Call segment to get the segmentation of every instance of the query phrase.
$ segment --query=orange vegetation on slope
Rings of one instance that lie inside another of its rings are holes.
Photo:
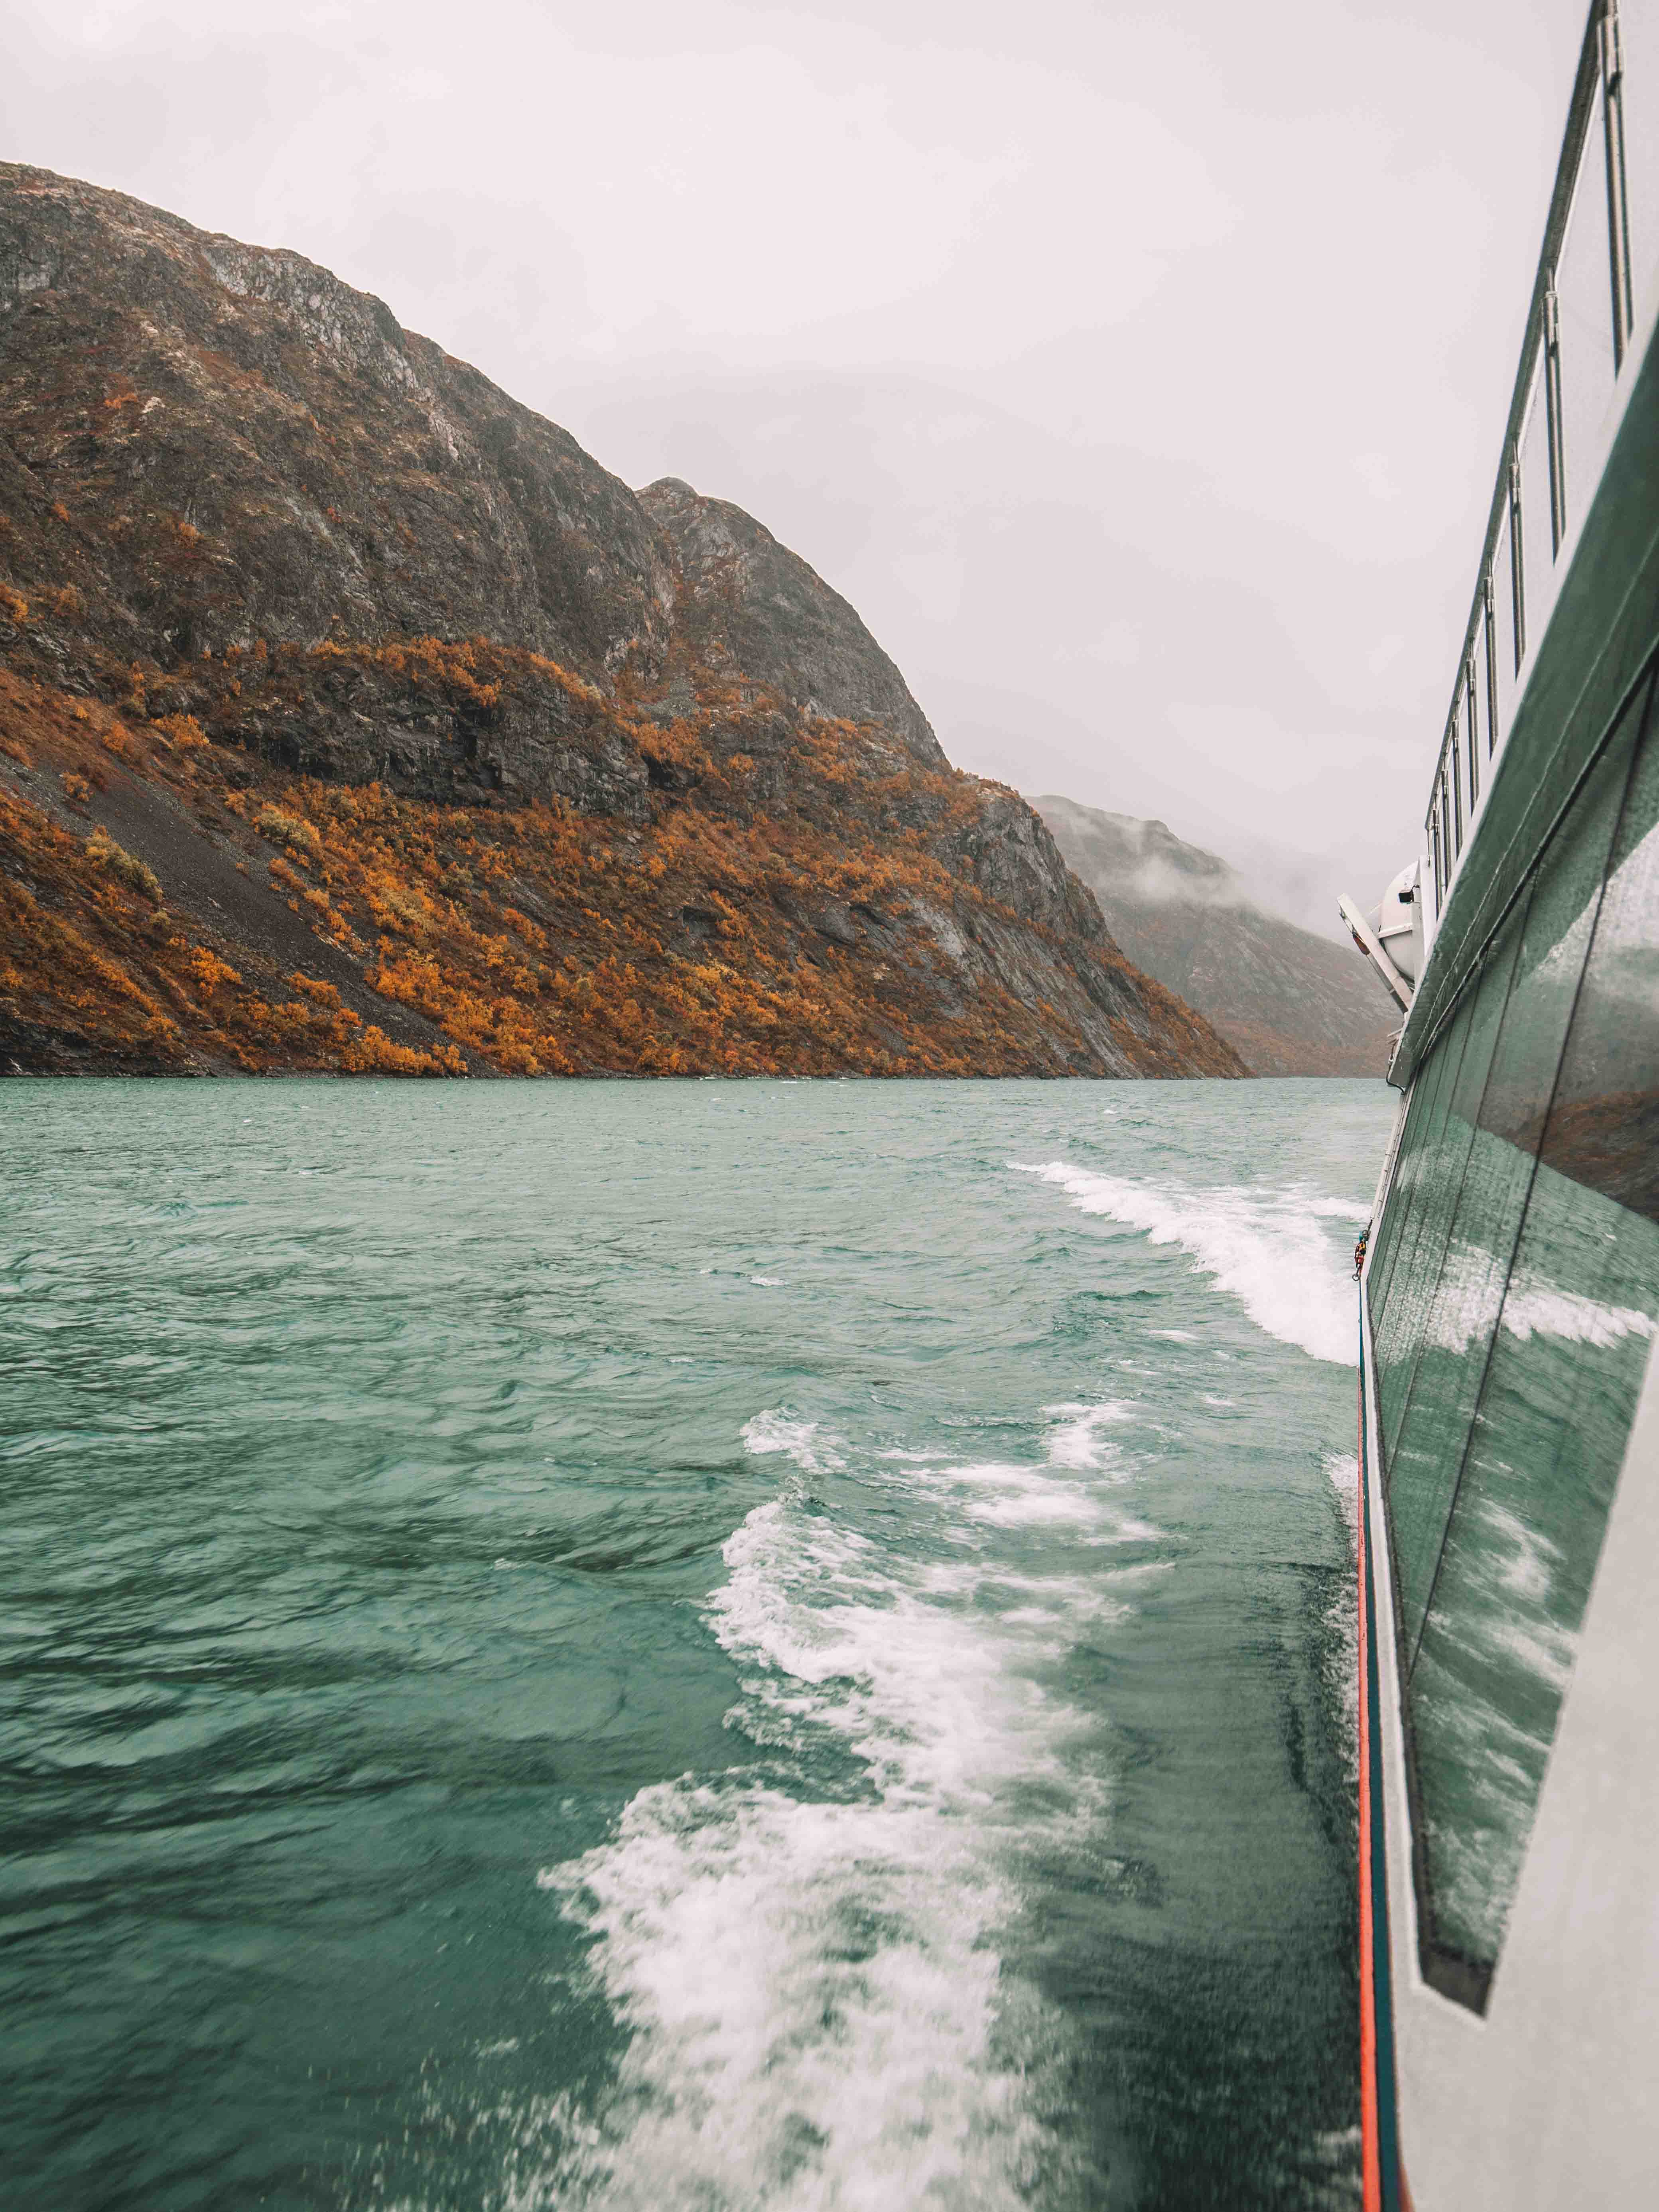
[[[869,733],[818,721],[790,726],[788,811],[764,811],[744,795],[758,772],[740,743],[744,708],[723,697],[665,726],[640,721],[535,656],[422,643],[376,649],[328,647],[258,670],[211,670],[208,720],[283,682],[296,699],[345,665],[440,686],[488,714],[511,682],[559,683],[602,737],[637,746],[653,779],[684,785],[637,822],[578,813],[563,799],[457,805],[300,775],[210,742],[159,670],[132,672],[121,709],[0,672],[0,733],[11,772],[0,775],[0,1053],[21,1065],[460,1073],[1059,1073],[1098,1062],[1079,1028],[1047,999],[1034,1008],[984,977],[969,995],[919,913],[949,917],[967,938],[1016,926],[1016,918],[938,857],[929,840],[978,814],[987,786],[921,769]],[[191,891],[190,839],[210,840],[264,895],[276,930],[223,920]],[[1179,1002],[1160,993],[1158,1036],[1121,1024],[1124,1053],[1143,1073],[1174,1072],[1206,1039]],[[388,1038],[376,1006],[419,1017],[419,1042]],[[150,866],[123,821],[170,829]],[[293,957],[297,924],[319,957]],[[718,760],[706,740],[717,720],[726,743]],[[1130,974],[1106,939],[1103,966]]]
[[[155,873],[96,826],[83,836],[0,780],[0,1046],[53,1065],[52,1045],[65,1038],[88,1049],[100,1065],[163,1069],[207,1063],[252,1072],[277,1066],[398,1074],[462,1073],[465,1063],[456,1051],[415,1051],[389,1041],[380,1028],[342,1006],[338,988],[299,973],[252,981],[166,909]],[[36,764],[19,731],[17,688],[0,676],[0,750],[18,767]],[[70,808],[84,814],[107,774],[95,756],[82,758],[91,775],[64,768],[59,777]],[[97,743],[112,758],[141,758],[138,743],[121,722],[88,720]],[[52,717],[38,698],[26,724],[50,756],[76,749],[52,744]]]

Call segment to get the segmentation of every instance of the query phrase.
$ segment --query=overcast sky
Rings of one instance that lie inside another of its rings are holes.
[[[131,191],[212,229],[310,254],[559,422],[633,484],[670,472],[748,507],[851,599],[905,672],[954,760],[1021,787],[1147,815],[1255,870],[1269,893],[1322,927],[1338,876],[1370,900],[1414,848],[1468,600],[1583,18],[1583,0],[1198,0],[1143,9],[1053,0],[777,7],[725,0],[251,5],[234,0],[0,0],[0,131],[9,155]]]

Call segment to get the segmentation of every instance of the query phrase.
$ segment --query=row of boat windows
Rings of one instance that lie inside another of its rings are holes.
[[[1483,2009],[1555,1731],[1631,1422],[1659,1322],[1659,718],[1651,673],[1613,732],[1415,1079],[1394,1181],[1368,1277],[1394,1562],[1425,1976],[1448,1994]]]
[[[1566,223],[1547,265],[1541,310],[1529,330],[1518,387],[1528,394],[1517,431],[1504,449],[1494,502],[1498,529],[1480,578],[1425,826],[1437,917],[1501,739],[1507,733],[1527,655],[1540,636],[1556,591],[1556,557],[1593,493],[1602,459],[1601,434],[1639,310],[1659,274],[1659,0],[1621,0],[1607,7],[1595,35],[1594,88],[1581,128],[1570,140]]]

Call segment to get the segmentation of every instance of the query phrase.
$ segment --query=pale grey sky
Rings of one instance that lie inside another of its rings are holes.
[[[1469,594],[1583,21],[1583,0],[1194,0],[1185,8],[888,1],[781,8],[739,0],[574,6],[517,0],[246,7],[234,0],[3,0],[0,131],[10,155],[134,192],[207,227],[312,255],[556,419],[634,484],[669,471],[747,507],[852,599],[902,666],[956,761],[1021,786],[1166,821],[1247,866],[1321,927],[1338,875],[1369,900],[1414,848]]]

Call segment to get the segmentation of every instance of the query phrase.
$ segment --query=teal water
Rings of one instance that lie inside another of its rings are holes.
[[[1389,1095],[1360,1083],[458,1085],[13,1082],[0,1087],[0,1413],[5,1672],[0,1716],[0,2100],[15,2200],[59,2211],[264,2207],[511,2212],[550,2206],[802,2212],[895,2208],[1316,2206],[1358,2202],[1350,1594],[1355,1313],[1346,1259],[1387,1134]]]

